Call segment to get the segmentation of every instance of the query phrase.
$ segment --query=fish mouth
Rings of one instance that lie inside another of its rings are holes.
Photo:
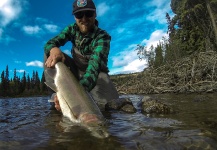
[[[90,130],[92,135],[95,137],[102,139],[103,138],[107,138],[109,135],[105,126],[106,124],[106,120],[104,119],[98,118],[100,117],[94,114],[90,114],[84,113],[79,116],[80,121]]]
[[[81,114],[79,117],[80,121],[88,125],[92,125],[90,126],[96,125],[97,126],[103,123],[104,122],[100,120],[102,119],[98,118],[100,117],[95,114],[91,114],[83,113],[85,114]]]

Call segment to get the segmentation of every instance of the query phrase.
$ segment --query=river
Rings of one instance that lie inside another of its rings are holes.
[[[140,95],[121,95],[120,97],[129,97],[137,109],[137,113],[128,113],[120,111],[116,111],[102,112],[108,121],[107,129],[110,135],[108,138],[103,139],[99,139],[91,135],[90,132],[78,125],[72,124],[68,119],[64,117],[58,112],[50,109],[51,105],[47,102],[48,97],[7,98],[3,99],[0,99],[0,149],[5,150],[43,150],[47,149],[76,150],[123,150],[150,150],[163,150],[204,149],[211,150],[217,149],[217,94],[191,94],[189,95],[162,94],[158,95],[151,95],[172,107],[177,112],[170,114],[143,114],[137,106],[138,101],[144,96]]]

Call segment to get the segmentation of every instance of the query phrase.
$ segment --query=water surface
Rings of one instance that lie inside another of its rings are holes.
[[[151,95],[167,104],[174,109],[177,113],[164,115],[154,114],[143,114],[140,109],[136,105],[139,100],[144,96],[140,95],[123,95],[120,97],[126,97],[130,98],[137,109],[136,113],[131,114],[120,111],[103,112],[103,113],[109,122],[107,128],[110,135],[107,139],[99,139],[93,136],[89,131],[78,125],[72,123],[55,110],[50,110],[50,105],[47,101],[48,97],[9,98],[5,99],[0,99],[0,149],[9,150],[21,150],[38,149],[42,150],[47,149],[71,149],[82,150],[87,149],[92,150],[129,150],[137,149],[142,150],[151,150],[155,149],[164,150],[171,149],[175,150],[190,149],[217,149],[217,94],[212,94],[200,95],[196,94],[186,95],[163,94],[161,95]]]

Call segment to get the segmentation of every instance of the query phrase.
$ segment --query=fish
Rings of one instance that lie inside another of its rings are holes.
[[[62,62],[57,62],[54,68],[46,68],[44,72],[46,77],[46,81],[45,84],[49,87],[54,91],[55,91],[58,98],[61,110],[62,113],[64,117],[66,117],[71,121],[85,127],[85,128],[89,129],[94,136],[100,138],[105,138],[109,136],[109,134],[105,127],[107,122],[105,118],[97,105],[94,100],[91,96],[84,88],[79,82],[67,66]]]

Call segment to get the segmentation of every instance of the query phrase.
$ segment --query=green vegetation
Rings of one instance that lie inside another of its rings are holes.
[[[37,71],[33,71],[32,77],[31,78],[28,74],[26,78],[26,72],[24,72],[22,78],[18,77],[16,73],[16,69],[14,69],[14,75],[12,79],[9,79],[9,71],[8,66],[6,66],[6,70],[1,73],[0,92],[0,97],[12,97],[23,96],[42,95],[47,94],[47,88],[44,83],[45,81],[44,75],[43,73],[42,78],[40,81],[39,76]]]
[[[137,45],[137,54],[140,59],[146,59],[148,63],[148,67],[141,73],[124,75],[116,75],[111,77],[119,92],[120,93],[144,94],[159,93],[165,93],[174,92],[172,93],[212,92],[217,91],[217,64],[216,66],[217,56],[217,0],[171,0],[171,9],[175,15],[171,18],[167,12],[166,16],[168,27],[168,39],[164,37],[162,41],[156,47],[152,46],[148,49],[145,45]]]
[[[140,45],[135,49],[138,51],[138,55],[140,59],[146,58],[148,61],[148,67],[152,67],[156,68],[161,66],[167,63],[178,61],[183,58],[188,57],[192,55],[198,54],[201,52],[213,51],[217,51],[217,0],[171,0],[171,9],[175,15],[172,19],[167,12],[166,16],[168,27],[168,32],[169,38],[167,39],[163,36],[163,42],[159,42],[159,44],[155,47],[152,46],[148,51],[146,45]]]

